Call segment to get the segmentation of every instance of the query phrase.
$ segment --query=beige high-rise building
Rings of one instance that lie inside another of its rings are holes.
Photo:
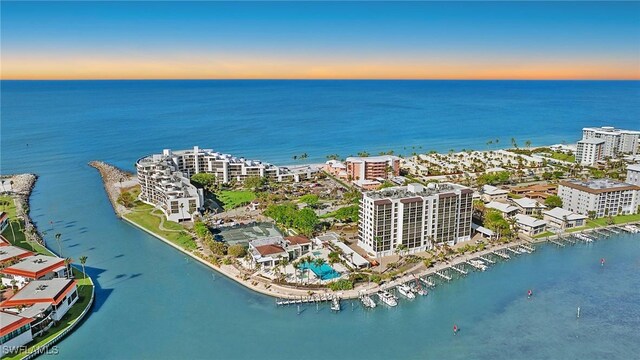
[[[377,191],[365,192],[360,202],[359,240],[358,245],[374,256],[386,256],[394,254],[399,245],[405,245],[408,253],[427,250],[437,243],[448,243],[452,245],[459,242],[469,240],[471,235],[472,201],[473,191],[466,187],[454,184],[445,183],[426,186],[419,184],[410,184],[406,186],[392,187]]]

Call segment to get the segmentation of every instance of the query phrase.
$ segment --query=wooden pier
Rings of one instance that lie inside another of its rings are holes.
[[[510,247],[507,247],[506,250],[512,252],[514,254],[519,255],[520,253],[521,252],[517,251]]]
[[[495,254],[495,255],[500,257],[504,259],[510,259],[510,256],[505,253],[497,251],[494,251],[493,254]]]

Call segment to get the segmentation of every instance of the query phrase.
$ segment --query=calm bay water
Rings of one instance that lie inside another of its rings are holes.
[[[366,311],[357,307],[332,315],[326,306],[318,313],[311,307],[298,316],[294,308],[276,309],[271,299],[251,292],[192,261],[153,238],[114,218],[96,171],[85,164],[91,160],[103,160],[131,170],[136,158],[168,147],[178,149],[196,145],[282,164],[292,163],[291,156],[307,152],[311,161],[323,161],[327,154],[351,155],[364,150],[375,153],[392,149],[401,153],[468,148],[485,149],[487,140],[499,138],[506,146],[514,136],[521,146],[528,139],[535,145],[577,141],[583,125],[637,127],[640,116],[640,82],[326,81],[188,81],[2,82],[0,170],[4,173],[34,172],[41,175],[33,195],[32,215],[41,228],[63,233],[64,256],[88,256],[88,272],[98,283],[96,308],[86,322],[59,346],[62,358],[154,358],[284,359],[365,358],[635,358],[640,350],[640,236],[624,235],[598,243],[563,249],[544,247],[535,254],[503,264],[432,291],[429,297],[403,303],[397,308]],[[453,322],[463,329],[457,337],[450,334]],[[535,290],[534,299],[525,299],[529,287]],[[597,262],[602,256],[608,259],[604,269]],[[575,319],[577,305],[583,310],[580,320]]]

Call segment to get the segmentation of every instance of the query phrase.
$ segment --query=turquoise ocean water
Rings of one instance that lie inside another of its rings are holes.
[[[351,155],[364,150],[375,153],[392,149],[404,154],[422,150],[485,149],[487,140],[497,138],[506,146],[514,136],[521,147],[527,139],[535,145],[577,141],[582,126],[640,127],[640,82],[400,81],[152,81],[1,82],[1,137],[0,170],[4,173],[34,172],[41,175],[33,194],[31,214],[42,229],[63,233],[64,256],[88,256],[88,273],[97,280],[97,303],[89,319],[59,346],[61,358],[154,359],[193,358],[240,359],[317,359],[338,358],[361,359],[431,358],[476,359],[637,358],[640,351],[640,235],[621,235],[605,241],[562,249],[544,246],[536,254],[522,257],[433,290],[428,297],[402,302],[397,308],[368,311],[345,304],[343,312],[333,315],[325,305],[318,314],[312,306],[298,315],[295,308],[276,308],[272,299],[251,292],[200,265],[149,236],[116,219],[105,195],[97,172],[86,165],[89,160],[103,160],[131,170],[136,158],[168,147],[178,149],[196,145],[282,164],[294,163],[291,156],[307,152],[312,162],[322,162],[327,154]],[[463,330],[456,337],[450,332],[454,322]],[[535,296],[527,301],[526,289],[534,289]],[[581,319],[575,320],[576,307],[581,306]],[[601,257],[608,259],[604,269],[598,265]]]

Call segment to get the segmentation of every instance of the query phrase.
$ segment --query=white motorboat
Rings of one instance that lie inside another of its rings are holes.
[[[405,284],[401,284],[396,287],[399,293],[409,299],[415,299],[415,295],[411,289],[410,287]]]
[[[386,291],[380,291],[377,293],[380,300],[387,305],[393,307],[397,306],[397,301],[395,297],[393,295]]]
[[[376,304],[370,296],[365,294],[360,297],[361,301],[363,305],[364,306],[368,308],[374,308],[377,306]]]
[[[339,298],[335,297],[332,300],[331,306],[331,310],[334,311],[340,311],[341,309],[340,301]]]
[[[482,271],[484,271],[487,269],[487,265],[485,265],[483,261],[479,260],[471,260],[470,262],[473,266]]]

